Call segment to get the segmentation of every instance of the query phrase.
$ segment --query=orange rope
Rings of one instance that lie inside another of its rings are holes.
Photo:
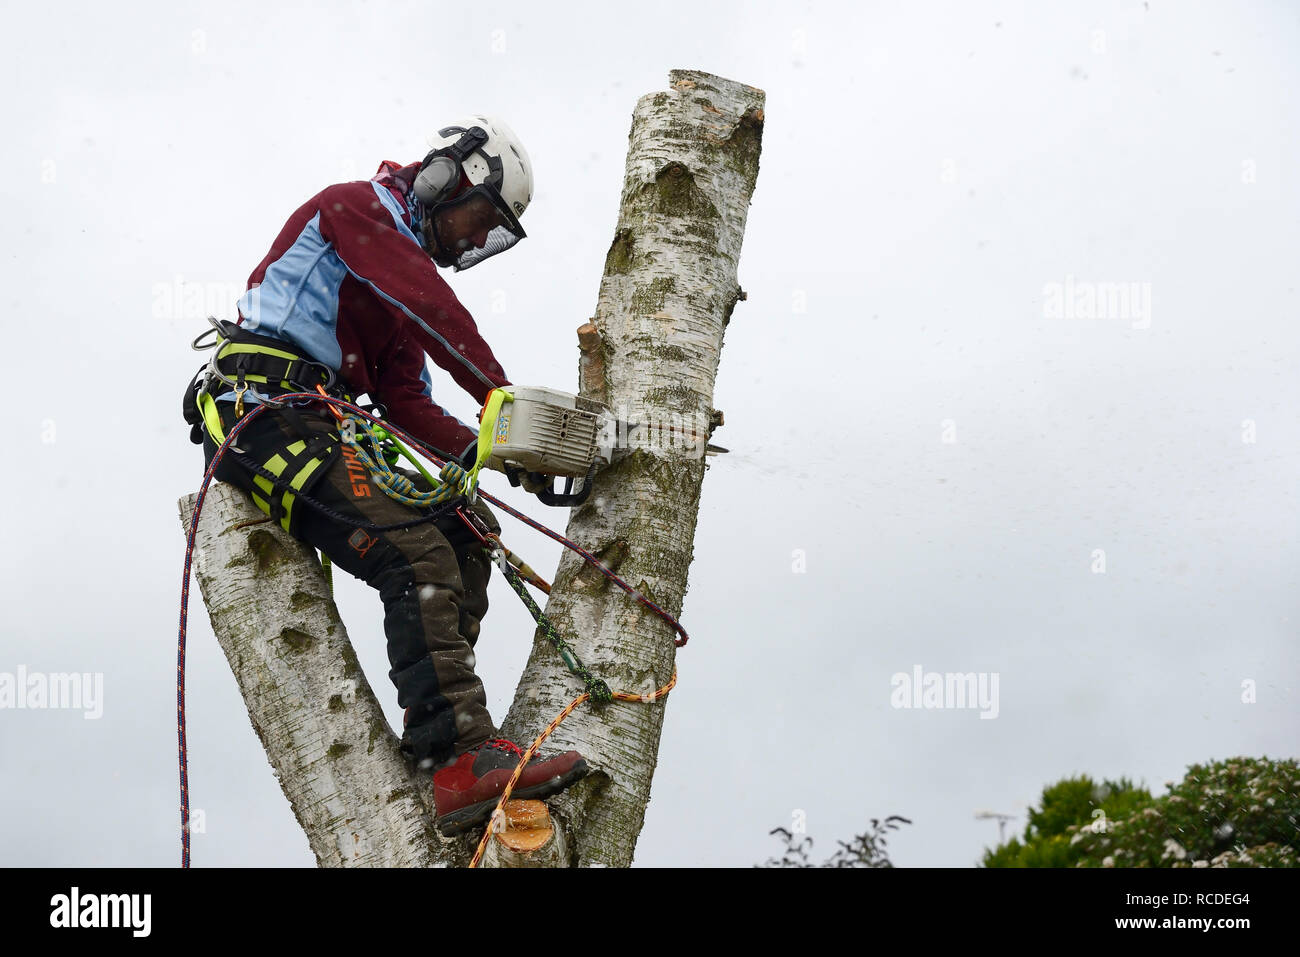
[[[561,722],[581,704],[590,698],[590,693],[584,692],[567,705],[543,730],[524,753],[511,778],[508,782],[492,814],[469,867],[476,868],[481,860],[492,834],[499,829],[504,818],[503,806],[509,798],[525,767],[548,736],[557,729]],[[625,692],[612,692],[615,700],[650,703],[668,694],[677,683],[677,671],[675,666],[673,674],[669,682],[650,695],[636,694]]]

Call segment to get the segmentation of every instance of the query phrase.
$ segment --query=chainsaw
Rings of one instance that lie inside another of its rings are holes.
[[[707,434],[677,426],[658,426],[648,423],[630,423],[618,420],[604,404],[583,397],[545,387],[511,386],[504,390],[508,397],[500,405],[493,422],[482,423],[492,429],[491,450],[485,465],[505,474],[512,485],[518,487],[526,473],[533,473],[531,479],[549,479],[549,485],[534,493],[546,505],[577,507],[588,500],[596,471],[622,459],[634,449],[629,436],[638,429],[663,430],[690,437],[696,444],[703,438],[706,454],[719,454],[728,450],[707,443]],[[556,478],[564,479],[563,492],[555,489]],[[575,480],[581,480],[578,489],[574,489]]]

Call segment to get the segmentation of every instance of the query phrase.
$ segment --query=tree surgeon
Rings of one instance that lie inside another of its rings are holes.
[[[468,313],[437,269],[465,270],[515,245],[525,234],[518,222],[533,194],[532,167],[523,146],[504,122],[476,115],[444,128],[423,161],[404,166],[385,161],[372,179],[328,186],[294,212],[251,277],[235,323],[220,324],[223,345],[217,354],[221,378],[196,376],[186,393],[186,416],[205,451],[205,469],[248,403],[267,398],[269,407],[244,428],[218,464],[215,477],[248,491],[262,512],[381,594],[391,679],[405,713],[401,748],[419,766],[432,769],[438,826],[448,834],[467,829],[487,818],[522,755],[517,744],[498,735],[473,665],[491,566],[471,529],[455,513],[413,524],[423,513],[380,492],[339,433],[340,425],[321,401],[308,407],[274,403],[275,395],[318,390],[351,402],[366,394],[376,414],[409,433],[445,460],[443,479],[463,477],[475,458],[479,433],[436,404],[426,355],[479,403],[510,382]],[[515,797],[544,797],[569,786],[587,772],[587,763],[577,751],[532,760],[516,786]],[[485,504],[476,500],[469,510],[493,533],[501,528]],[[431,490],[421,475],[400,470],[422,489]],[[528,491],[538,491],[542,475],[523,479]]]

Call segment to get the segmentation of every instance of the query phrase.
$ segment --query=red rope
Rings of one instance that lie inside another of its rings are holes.
[[[221,457],[239,432],[267,406],[260,405],[234,425],[206,470],[191,517],[187,539],[182,586],[178,640],[177,672],[178,742],[179,753],[182,837],[182,868],[188,868],[190,861],[190,839],[185,710],[185,663],[189,586],[193,552],[201,508],[208,488]]]

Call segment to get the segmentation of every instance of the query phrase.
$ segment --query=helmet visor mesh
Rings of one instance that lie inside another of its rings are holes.
[[[432,224],[440,247],[457,271],[466,269],[513,246],[526,235],[518,221],[494,187],[488,184],[480,184],[451,200],[436,207],[432,216]]]

